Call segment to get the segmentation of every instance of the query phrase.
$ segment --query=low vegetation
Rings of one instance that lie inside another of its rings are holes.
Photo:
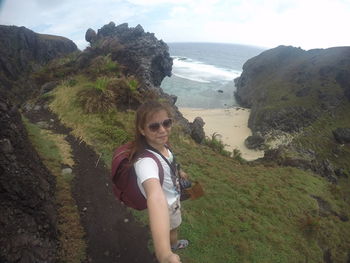
[[[350,245],[350,236],[349,207],[346,197],[339,187],[312,173],[294,168],[242,163],[224,153],[214,135],[204,146],[196,145],[189,137],[182,133],[179,127],[175,125],[172,136],[172,144],[179,161],[192,179],[200,181],[205,190],[205,196],[197,200],[183,202],[184,212],[180,235],[190,239],[190,248],[180,252],[184,263],[207,262],[323,262],[326,254],[331,256],[333,262],[347,262]],[[113,148],[132,139],[133,131],[134,111],[118,111],[115,107],[103,112],[87,113],[77,98],[79,93],[87,89],[90,81],[80,75],[75,86],[62,85],[51,93],[52,99],[50,107],[59,117],[64,124],[73,129],[73,134],[93,147],[102,157],[106,164],[110,164]],[[147,223],[143,212],[139,213],[135,212],[136,216]]]
[[[73,167],[74,163],[71,154],[70,146],[62,134],[55,134],[47,130],[41,128],[25,119],[24,119],[29,136],[34,146],[38,152],[45,165],[55,177],[56,181],[56,192],[55,197],[58,210],[58,222],[57,226],[59,237],[60,246],[59,249],[59,256],[60,262],[80,263],[86,259],[86,244],[84,238],[84,232],[80,223],[80,219],[76,204],[72,194],[71,183],[74,177],[74,174],[62,174],[62,166]]]

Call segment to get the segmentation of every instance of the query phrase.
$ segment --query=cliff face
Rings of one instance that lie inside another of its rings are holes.
[[[288,132],[297,131],[309,125],[325,111],[332,111],[343,103],[350,100],[350,47],[340,47],[305,51],[299,48],[281,46],[264,52],[258,56],[249,60],[244,64],[242,76],[235,80],[237,88],[236,97],[241,104],[252,109],[249,125],[255,132],[259,131],[265,133],[272,129],[276,129]]]
[[[0,92],[0,196],[0,262],[55,262],[57,250],[56,209],[54,202],[54,182],[53,178],[41,161],[30,143],[25,129],[22,123],[20,114],[6,98],[4,94]]]
[[[129,28],[126,23],[117,26],[112,22],[99,29],[97,33],[91,29],[88,30],[86,34],[86,40],[91,43],[91,47],[99,46],[102,51],[106,53],[111,53],[112,58],[122,64],[127,66],[129,72],[134,74],[141,80],[142,80],[145,87],[159,87],[164,77],[171,75],[172,65],[172,59],[169,54],[168,46],[161,40],[157,40],[153,33],[144,32],[143,28],[139,25],[134,28]]]
[[[0,25],[0,88],[15,101],[22,102],[36,90],[35,84],[27,79],[30,73],[37,70],[48,62],[53,59],[72,52],[77,51],[77,46],[70,40],[66,38],[57,36],[38,34],[24,27],[8,26]]]
[[[299,48],[281,46],[264,52],[258,56],[247,61],[244,65],[242,75],[235,82],[237,86],[236,97],[244,106],[251,107],[251,115],[249,121],[249,126],[255,134],[246,141],[248,145],[252,141],[266,141],[260,147],[270,147],[265,153],[265,158],[284,165],[295,166],[304,169],[310,169],[327,178],[331,182],[336,183],[339,178],[350,176],[350,143],[345,141],[350,132],[350,117],[348,113],[350,109],[350,47],[338,47],[326,49],[318,49],[306,51]],[[276,141],[280,148],[271,147],[268,141]],[[342,134],[342,139],[338,139],[338,134]]]

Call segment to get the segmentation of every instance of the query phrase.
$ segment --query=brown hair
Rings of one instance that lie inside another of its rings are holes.
[[[136,161],[137,155],[143,152],[146,148],[146,144],[147,144],[145,136],[140,133],[140,128],[144,129],[147,121],[152,115],[162,110],[166,111],[169,117],[172,118],[172,112],[170,106],[165,104],[158,101],[152,100],[146,102],[139,106],[136,112],[135,123],[135,137],[132,143],[131,148],[130,158],[133,162]]]

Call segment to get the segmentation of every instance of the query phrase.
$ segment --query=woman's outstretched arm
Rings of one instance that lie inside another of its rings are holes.
[[[154,178],[150,178],[142,183],[147,197],[147,202],[150,225],[150,227],[154,244],[157,258],[161,263],[179,263],[180,259],[178,255],[174,254],[171,250],[170,243],[170,227],[169,214],[167,202],[164,193],[160,184],[159,180]]]

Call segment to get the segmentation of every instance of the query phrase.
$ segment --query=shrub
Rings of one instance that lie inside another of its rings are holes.
[[[112,60],[110,54],[109,54],[105,56],[98,56],[91,60],[91,61],[87,70],[87,71],[90,76],[90,77],[94,78],[100,75],[117,76],[119,75],[119,70],[120,68],[118,63]]]
[[[97,90],[101,90],[102,92],[106,91],[107,88],[110,81],[111,80],[106,77],[102,77],[98,78],[95,82],[95,87]]]
[[[231,155],[230,152],[227,151],[223,148],[225,148],[225,144],[223,144],[223,143],[219,137],[220,136],[218,133],[214,132],[211,136],[211,138],[207,137],[205,138],[204,143],[204,144],[208,146],[216,152],[217,152],[226,156],[230,156]]]
[[[77,98],[83,109],[85,113],[98,113],[107,112],[111,109],[115,107],[115,94],[108,88],[111,80],[105,77],[102,77],[97,79],[93,85],[88,85],[79,93]]]
[[[109,87],[111,91],[114,95],[115,100],[115,104],[117,108],[122,110],[129,109],[136,109],[142,102],[143,98],[139,91],[138,90],[139,83],[135,77],[124,77],[120,78],[116,78],[111,81]]]
[[[244,163],[246,161],[242,158],[242,154],[240,150],[236,148],[235,148],[232,153],[232,157],[236,160],[240,162],[240,163]]]

